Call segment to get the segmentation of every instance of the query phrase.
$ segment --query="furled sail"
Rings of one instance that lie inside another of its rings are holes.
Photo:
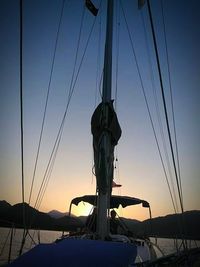
[[[91,123],[91,129],[93,136],[94,161],[95,169],[95,173],[97,181],[97,190],[102,191],[100,192],[107,193],[108,188],[112,189],[113,172],[114,150],[115,145],[116,146],[121,135],[121,130],[116,113],[113,106],[113,101],[103,103],[102,101],[95,110],[92,116]],[[109,138],[109,142],[107,145],[108,150],[105,152],[105,146],[103,146],[104,138],[106,134]]]

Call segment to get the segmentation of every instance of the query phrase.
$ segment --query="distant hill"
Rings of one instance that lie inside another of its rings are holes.
[[[65,212],[61,212],[57,210],[53,210],[47,213],[50,217],[58,219],[57,218],[65,217],[63,216],[67,216],[70,214],[67,212],[63,213]]]
[[[182,234],[189,239],[196,239],[200,240],[200,210],[194,210],[192,211],[186,211],[183,215],[179,214],[168,215],[166,216],[154,218],[150,220],[149,219],[142,222],[133,219],[121,218],[122,221],[134,234],[139,235],[155,236],[159,237],[180,238]],[[84,226],[87,217],[85,216],[75,217],[77,216],[68,216],[68,213],[64,213],[54,210],[48,213],[41,212],[33,208],[25,203],[26,219],[26,223],[30,228],[37,229],[50,230],[69,231],[73,231]],[[13,205],[13,206],[4,200],[0,201],[0,227],[10,227],[13,222],[16,228],[24,227],[23,226],[22,216],[23,206],[21,203]],[[184,223],[184,228],[181,227],[183,221]]]
[[[177,214],[169,215],[161,217],[154,218],[151,220],[146,220],[142,222],[138,226],[137,231],[141,233],[141,234],[145,234],[153,236],[164,237],[174,238],[184,236],[185,238],[192,239],[200,240],[200,211],[198,210],[195,210],[191,211],[187,211],[182,214]]]
[[[25,204],[26,224],[29,228],[38,229],[49,230],[70,231],[75,230],[78,228],[83,227],[83,224],[80,219],[73,217],[66,216],[57,219],[50,216],[47,213],[41,212],[33,208],[26,203]],[[13,205],[8,205],[6,206],[1,200],[0,205],[0,226],[3,227],[10,227],[14,222],[15,227],[19,228],[23,227],[23,215],[22,217],[23,211],[23,204],[21,203],[16,204],[12,206]]]

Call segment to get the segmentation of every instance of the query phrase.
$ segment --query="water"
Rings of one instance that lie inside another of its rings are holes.
[[[7,228],[0,228],[0,266],[7,263],[8,261],[9,249],[11,233],[11,229]],[[54,241],[62,235],[62,233],[57,231],[52,231],[42,230],[39,232],[34,230],[30,230],[30,234],[33,238],[37,244],[39,240],[39,238],[41,243],[50,243]],[[178,240],[177,243],[172,239],[164,238],[151,238],[152,243],[157,243],[157,244],[164,254],[165,255],[172,254],[170,253],[176,252],[176,246],[180,247],[182,241]],[[12,250],[11,253],[11,261],[15,259],[18,255],[20,247],[23,234],[23,230],[21,229],[15,229],[13,232]],[[28,235],[24,247],[24,252],[28,251],[31,248],[35,246]],[[190,249],[190,247],[195,247],[200,246],[200,241],[188,241],[188,245]],[[5,247],[4,248],[5,241],[6,243]]]
[[[168,238],[160,238],[154,239],[156,238],[150,238],[150,239],[153,244],[157,244],[157,245],[162,252],[162,253],[161,252],[156,250],[156,253],[158,257],[162,256],[162,254],[167,255],[171,254],[178,251],[177,250],[177,249],[182,250],[183,248],[182,244],[182,240],[178,239],[176,240]],[[187,240],[187,245],[189,249],[192,248],[200,247],[200,241],[198,240]]]
[[[7,228],[0,228],[0,266],[8,262],[9,249],[10,245],[11,229]],[[54,241],[61,236],[62,233],[57,231],[52,231],[42,230],[40,231],[30,230],[30,234],[32,238],[33,238],[36,244],[38,243],[38,239],[40,238],[40,242],[43,243],[50,243]],[[11,253],[11,261],[15,259],[18,255],[20,248],[23,235],[23,230],[21,229],[15,229],[13,232],[12,248]],[[30,237],[30,236],[27,236],[23,252],[30,250],[30,248],[34,247],[35,245],[32,241]],[[5,241],[6,243],[5,247],[4,248]],[[7,238],[7,243],[6,241]]]

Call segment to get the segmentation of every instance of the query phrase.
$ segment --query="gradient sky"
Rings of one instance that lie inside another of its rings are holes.
[[[185,210],[200,209],[199,193],[200,189],[200,92],[199,88],[200,82],[200,2],[196,0],[163,0],[166,31],[177,135],[184,202]],[[122,136],[117,147],[118,164],[115,174],[115,181],[122,184],[122,188],[113,190],[115,194],[134,196],[147,200],[151,204],[153,217],[173,213],[173,208],[144,100],[133,54],[123,16],[121,11],[120,16],[120,31],[118,80],[117,111],[122,130]],[[103,60],[105,17],[104,12],[107,5],[102,0],[102,15],[97,16],[93,33],[78,78],[70,105],[57,157],[46,193],[39,209],[46,212],[55,209],[67,212],[71,198],[78,196],[95,193],[96,180],[92,173],[92,137],[90,129],[90,120],[94,109],[100,100],[99,94],[95,101],[96,83],[99,83]],[[61,0],[47,1],[26,0],[24,6],[23,74],[24,110],[25,199],[28,201],[42,120],[59,18],[62,4]],[[19,0],[0,0],[0,7],[0,195],[0,199],[4,199],[13,204],[21,202],[20,122],[19,89]],[[42,143],[31,204],[33,207],[65,108],[72,74],[84,0],[66,1],[58,42]],[[156,114],[152,88],[156,89],[165,133],[166,129],[151,35],[146,7],[142,10],[147,31],[148,49],[146,45],[141,13],[137,8],[137,0],[122,1],[133,40],[144,85],[163,156],[166,164]],[[172,116],[170,102],[168,74],[162,22],[161,1],[151,1],[159,52],[170,123],[172,130]],[[94,17],[86,10],[78,60],[79,64]],[[120,215],[141,219],[147,218],[149,212],[141,207],[134,207],[119,211]],[[115,91],[116,55],[116,30],[114,36],[113,92]],[[77,215],[88,214],[90,207],[82,205],[71,211]],[[152,81],[148,54],[151,58],[154,86]],[[101,25],[101,37],[100,48],[98,48],[98,38]],[[165,139],[170,153],[168,141],[166,133]],[[98,7],[99,1],[93,1]],[[98,50],[100,57],[98,61]]]

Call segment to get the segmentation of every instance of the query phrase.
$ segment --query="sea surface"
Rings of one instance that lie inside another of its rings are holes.
[[[12,233],[12,235],[11,234],[12,229],[6,228],[0,228],[0,266],[4,265],[4,264],[8,263],[9,253],[10,250],[10,261],[14,260],[18,255],[19,253],[20,248],[23,235],[23,230],[21,229],[14,229]],[[26,241],[24,247],[23,253],[27,251],[36,245],[33,243],[33,239],[37,245],[39,242],[44,243],[50,243],[54,241],[62,235],[62,232],[55,231],[39,230],[41,231],[30,230],[30,236],[27,236]],[[181,240],[178,240],[177,242],[172,239],[164,238],[151,238],[152,243],[157,244],[157,245],[165,255],[172,254],[170,253],[176,252],[177,247],[181,247]],[[188,243],[188,247],[200,247],[200,241],[195,241],[189,240]],[[11,240],[11,236],[12,236],[12,243],[12,247],[10,247]],[[162,254],[158,251],[159,257]]]

